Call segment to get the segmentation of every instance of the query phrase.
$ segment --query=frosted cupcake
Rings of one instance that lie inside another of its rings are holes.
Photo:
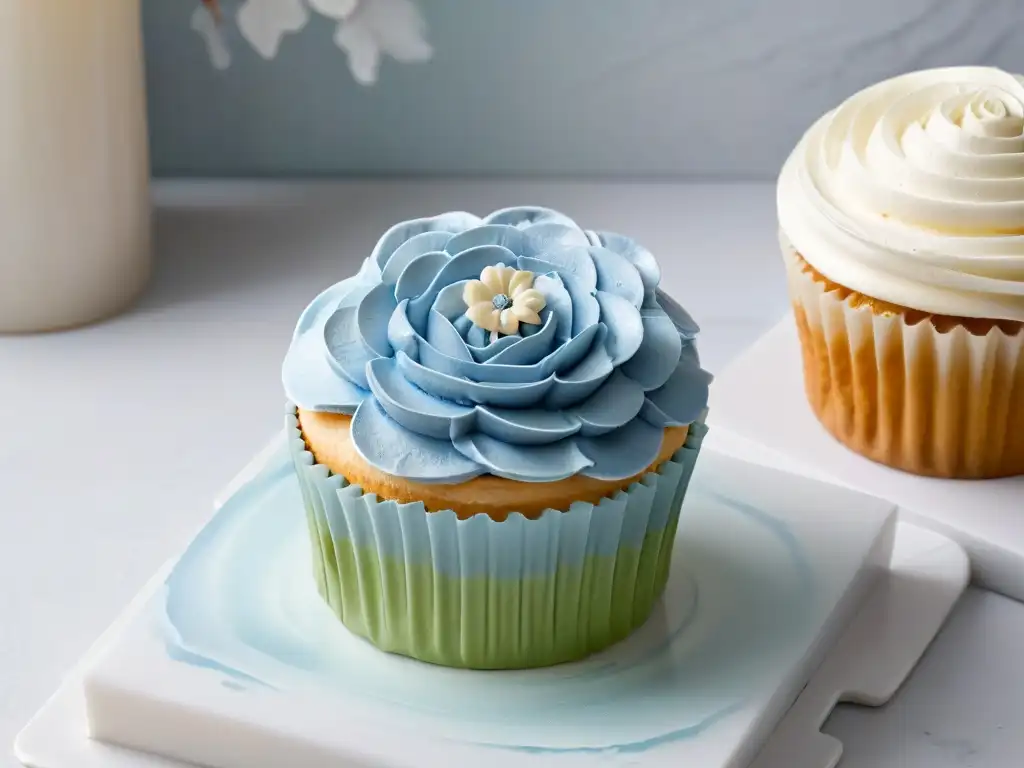
[[[991,68],[963,67],[911,73],[868,88],[819,120],[804,137],[783,168],[777,189],[781,240],[802,347],[807,397],[819,420],[834,437],[869,459],[917,474],[949,478],[988,478],[1024,474],[1024,78]]]
[[[383,649],[442,665],[493,669],[543,666],[578,659],[621,640],[646,620],[665,585],[682,500],[701,444],[710,376],[701,369],[694,344],[698,328],[686,312],[658,289],[659,267],[650,252],[621,235],[583,230],[567,217],[549,209],[521,206],[483,217],[455,212],[398,224],[385,233],[356,276],[340,282],[317,297],[301,316],[283,367],[293,456],[310,526],[315,579],[324,598],[346,627]]]

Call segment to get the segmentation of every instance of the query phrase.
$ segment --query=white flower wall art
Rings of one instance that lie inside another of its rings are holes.
[[[223,33],[225,25],[233,21],[244,38],[266,60],[275,58],[285,36],[301,32],[315,13],[330,19],[337,24],[333,40],[346,56],[353,78],[362,85],[372,85],[377,81],[381,59],[385,54],[402,63],[423,63],[431,58],[433,50],[426,38],[426,24],[414,0],[244,0],[230,13],[219,0],[202,0],[193,12],[191,27],[204,39],[213,66],[223,70],[231,65],[232,53]]]

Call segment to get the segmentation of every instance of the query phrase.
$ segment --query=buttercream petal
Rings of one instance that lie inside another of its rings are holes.
[[[634,381],[615,369],[594,394],[570,410],[569,414],[581,421],[581,434],[585,436],[594,436],[606,433],[621,427],[636,418],[644,404],[645,399],[644,390]]]
[[[515,270],[509,283],[509,289],[508,296],[513,299],[519,297],[522,293],[531,289],[535,275],[531,271]]]
[[[351,414],[369,393],[345,376],[340,376],[326,353],[323,329],[325,322],[321,320],[294,339],[288,350],[282,368],[282,381],[287,399],[302,409]]]
[[[553,209],[539,206],[517,206],[497,210],[487,216],[483,220],[485,224],[501,224],[521,228],[541,223],[553,223],[562,225],[570,228],[579,229],[578,225],[569,217]]]
[[[642,343],[644,330],[639,310],[623,297],[598,290],[596,297],[600,307],[602,321],[608,328],[608,336],[605,343],[612,360],[613,365],[618,366],[631,358],[637,351]]]
[[[399,276],[394,290],[395,296],[398,301],[415,298],[428,288],[436,275],[449,260],[448,256],[445,252],[436,251],[421,255],[409,263]]]
[[[464,300],[465,282],[459,281],[443,288],[438,294],[431,309],[439,313],[453,323],[460,317],[464,316],[468,307]],[[491,306],[491,300],[487,298],[486,303]]]
[[[477,406],[475,410],[453,421],[449,437],[454,439],[475,433],[483,434],[513,445],[545,445],[557,442],[578,433],[582,424],[573,415],[556,412],[527,409],[500,409],[488,406]]]
[[[440,352],[430,345],[424,344],[419,347],[420,361],[427,368],[458,378],[468,379],[475,382],[505,385],[535,382],[545,379],[555,373],[572,370],[591,350],[603,324],[591,328],[557,348],[538,363],[533,365],[510,365],[498,364],[493,361],[483,364],[455,359]]]
[[[495,224],[490,226],[485,224],[455,235],[448,242],[446,250],[453,256],[457,255],[463,251],[479,245],[500,245],[517,254],[521,253],[524,245],[524,239],[520,230],[512,226]]]
[[[632,476],[643,472],[658,458],[663,438],[663,431],[640,419],[635,419],[618,429],[595,437],[587,437],[579,436],[574,439],[580,452],[590,460],[591,464],[582,470],[580,474],[598,479],[611,480]]]
[[[558,269],[557,265],[534,256],[520,256],[516,262],[517,266],[520,271],[533,271],[535,278],[539,275],[557,273]]]
[[[396,352],[402,351],[414,360],[418,360],[418,353],[420,337],[408,321],[407,315],[408,299],[401,301],[390,317],[387,331],[389,343]]]
[[[554,375],[538,381],[511,383],[483,383],[456,377],[429,368],[413,360],[400,351],[396,356],[402,374],[411,382],[428,393],[461,404],[484,404],[507,408],[523,408],[541,401],[553,385]]]
[[[661,307],[670,317],[683,338],[689,340],[695,339],[700,330],[699,326],[685,309],[674,299],[660,289],[645,296],[645,306],[657,305]]]
[[[493,307],[490,301],[477,303],[469,307],[466,312],[466,316],[478,327],[486,331],[498,331],[498,313]]]
[[[573,327],[573,305],[571,297],[562,280],[557,273],[538,275],[534,282],[534,288],[541,293],[545,300],[547,310],[555,315],[558,320],[558,338],[562,343],[570,338]]]
[[[679,360],[682,349],[682,340],[676,327],[669,316],[660,308],[641,309],[640,313],[643,326],[643,340],[637,352],[623,364],[621,370],[628,376],[640,384],[645,391],[660,388],[672,374]]]
[[[356,313],[356,323],[364,345],[377,356],[389,357],[393,355],[393,350],[388,340],[388,330],[390,317],[398,305],[391,287],[382,283],[374,287],[359,303]]]
[[[475,325],[473,325],[466,334],[467,345],[469,346],[474,357],[479,363],[483,360],[473,351],[476,349],[486,349],[490,346],[488,343],[490,331]]]
[[[571,299],[573,308],[573,322],[572,335],[577,335],[584,329],[599,322],[601,318],[601,310],[597,300],[593,294],[582,289],[576,279],[569,279],[564,282]]]
[[[377,358],[368,365],[367,375],[370,388],[378,402],[389,417],[405,428],[418,434],[448,441],[453,419],[472,413],[474,407],[461,405],[428,394],[411,383],[402,375],[395,358]]]
[[[523,233],[525,240],[523,251],[523,255],[545,258],[545,254],[551,250],[564,247],[579,246],[585,247],[589,245],[589,241],[583,231],[576,227],[553,222],[543,222],[523,227]]]
[[[466,338],[466,336],[473,326],[472,321],[463,314],[452,320],[453,325],[463,338]]]
[[[544,403],[545,407],[554,410],[564,409],[582,402],[594,394],[613,372],[614,368],[604,343],[608,329],[602,324],[592,327],[594,331],[586,331],[594,334],[593,342],[586,355],[575,365],[557,375]]]
[[[569,305],[572,309],[572,322],[568,330],[568,336],[576,336],[585,328],[600,321],[600,309],[594,296],[577,277],[567,271],[559,272],[557,266],[543,260],[529,257],[522,257],[517,261],[521,269],[529,268],[550,278],[555,276],[570,298]],[[534,288],[540,290],[547,300],[551,299],[543,289],[545,282],[538,285],[539,277],[535,279]]]
[[[672,374],[662,387],[647,393],[645,402],[640,414],[642,419],[656,427],[679,426],[690,424],[703,412],[707,405],[710,385],[713,379],[712,375],[700,367],[698,355],[692,342],[687,342],[683,347],[679,362]]]
[[[365,365],[378,355],[364,343],[358,327],[358,309],[354,307],[343,307],[335,312],[326,322],[323,331],[323,341],[328,362],[337,374],[363,389],[369,388],[365,372]]]
[[[686,423],[682,422],[660,409],[654,402],[646,398],[639,415],[641,419],[652,425],[663,429],[669,427],[686,426]]]
[[[597,289],[597,271],[590,254],[590,248],[586,244],[566,247],[553,247],[539,253],[537,258],[555,265],[560,274],[576,279],[584,291],[591,292]]]
[[[637,269],[624,257],[606,248],[592,246],[588,250],[597,273],[597,289],[603,291],[616,294],[626,299],[636,307],[640,308],[644,299],[645,288],[641,277]]]
[[[435,349],[447,356],[459,360],[473,361],[465,342],[448,319],[435,310],[432,310],[428,318],[426,341]]]
[[[489,358],[489,365],[504,365],[527,366],[538,363],[551,353],[554,344],[557,318],[552,315],[548,315],[547,320],[539,333],[523,338],[517,338],[513,336],[506,336],[490,346],[496,346],[508,339],[513,339],[514,343],[503,348]]]
[[[486,468],[492,475],[525,482],[554,482],[577,474],[591,464],[590,460],[577,449],[574,440],[563,440],[552,444],[527,448],[511,445],[487,435],[476,433],[455,438],[452,442],[456,449],[469,460]]]
[[[611,232],[588,232],[588,237],[597,244],[622,256],[636,268],[640,276],[646,292],[656,289],[660,281],[661,275],[660,268],[653,254],[630,238]]]
[[[370,257],[382,271],[397,248],[413,237],[424,232],[435,231],[457,233],[479,225],[481,221],[477,216],[464,212],[450,212],[438,216],[422,218],[398,223],[389,228],[376,244]]]
[[[560,347],[543,361],[541,365],[559,374],[573,369],[590,356],[602,353],[597,349],[603,347],[603,341],[607,331],[602,324],[595,324],[585,329]]]
[[[350,433],[355,448],[364,460],[386,473],[416,482],[433,483],[456,483],[463,482],[486,472],[486,468],[457,451],[449,440],[441,440],[414,433],[390,419],[374,398],[367,398],[359,405],[351,422]]]
[[[492,359],[501,352],[522,340],[521,336],[515,335],[503,336],[493,342],[489,342],[489,334],[480,328],[480,337],[471,339],[467,337],[467,344],[473,357],[476,362],[483,363]]]
[[[573,334],[577,335],[585,329],[599,322],[601,318],[600,307],[594,295],[587,294],[578,297],[574,301]]]
[[[486,302],[492,302],[494,294],[490,287],[480,280],[470,280],[465,283],[463,294],[463,300],[467,307],[477,303]]]
[[[357,274],[355,279],[371,284],[375,284],[381,281],[381,270],[374,259],[369,257],[364,259]]]
[[[362,298],[380,281],[373,276],[364,277],[363,274],[366,270],[366,261],[364,266],[357,275],[339,282],[319,294],[306,308],[300,316],[293,333],[293,340],[318,326],[317,335],[322,337],[322,328],[328,317],[337,309],[343,306],[356,306]]]
[[[401,244],[393,253],[382,270],[382,282],[392,286],[396,285],[402,273],[413,260],[425,254],[435,252],[444,252],[446,244],[452,235],[447,232],[430,231],[418,234]]]

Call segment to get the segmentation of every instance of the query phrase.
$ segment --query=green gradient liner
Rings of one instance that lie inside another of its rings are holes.
[[[620,641],[646,621],[666,585],[680,510],[707,427],[703,418],[691,425],[685,445],[655,472],[595,505],[577,501],[565,513],[550,509],[532,521],[515,512],[503,523],[480,514],[460,521],[451,510],[428,513],[423,504],[382,501],[315,462],[302,439],[294,407],[289,406],[286,428],[311,532],[313,571],[320,594],[346,627],[383,650],[446,666],[485,669],[541,667],[580,659]]]

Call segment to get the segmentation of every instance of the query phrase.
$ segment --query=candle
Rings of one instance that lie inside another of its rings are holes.
[[[139,0],[3,0],[0,4],[0,332],[40,331],[75,326],[104,318],[126,307],[141,291],[150,273],[150,231],[149,172]]]

